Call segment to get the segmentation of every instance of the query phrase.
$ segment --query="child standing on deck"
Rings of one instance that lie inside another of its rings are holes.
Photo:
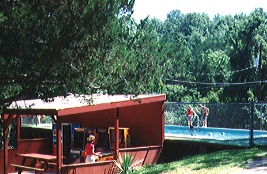
[[[207,127],[207,118],[209,114],[209,108],[207,108],[207,107],[200,104],[199,103],[201,116],[202,123],[202,127]]]
[[[193,116],[197,115],[193,109],[193,108],[190,104],[189,107],[187,111],[187,115],[188,123],[189,128],[192,129],[193,127],[192,121],[193,117]]]

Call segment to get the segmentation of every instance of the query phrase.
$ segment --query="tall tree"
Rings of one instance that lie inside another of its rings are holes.
[[[113,42],[113,29],[118,19],[132,14],[132,8],[135,0],[98,0],[94,1],[84,0],[79,1],[65,0],[47,0],[9,1],[5,0],[0,3],[0,64],[2,68],[0,70],[0,105],[10,102],[17,99],[37,98],[46,98],[71,92],[90,92],[95,80],[99,77],[99,70],[110,53]]]
[[[254,58],[256,57],[255,51],[255,47],[258,47],[259,44],[257,40],[257,35],[259,34],[258,29],[261,24],[265,22],[261,11],[256,10],[248,16],[242,14],[234,16],[232,25],[229,25],[230,30],[229,31],[229,40],[228,44],[230,45],[229,53],[230,61],[232,69],[235,73],[232,76],[232,82],[250,82],[258,80],[256,73],[256,69],[245,70],[253,66]],[[233,101],[248,101],[247,93],[252,87],[255,91],[256,82],[255,84],[242,85],[237,89],[230,88],[226,89],[228,94],[232,96]]]

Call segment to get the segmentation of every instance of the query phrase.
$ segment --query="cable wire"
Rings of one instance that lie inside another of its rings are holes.
[[[202,76],[215,75],[223,75],[226,73],[224,72],[219,72],[209,73],[205,73],[201,72],[203,73],[188,72],[187,73],[192,75],[192,74],[197,76],[202,75]],[[234,71],[229,72],[227,73],[232,74],[240,72],[245,71],[256,68],[257,67],[252,66],[250,67],[249,67],[242,69]]]
[[[194,84],[199,85],[215,85],[213,86],[218,85],[223,86],[227,85],[225,86],[234,85],[243,85],[252,84],[267,83],[267,80],[260,81],[244,82],[199,82],[187,81],[179,80],[165,79],[166,81],[170,81],[178,83]]]

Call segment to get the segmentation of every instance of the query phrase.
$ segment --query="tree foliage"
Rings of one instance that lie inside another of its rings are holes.
[[[192,95],[191,91],[194,90],[202,94],[196,99],[191,96],[193,101],[208,100],[210,102],[247,102],[250,97],[247,92],[252,90],[256,97],[260,81],[266,80],[265,71],[265,62],[266,56],[262,53],[262,78],[258,79],[258,70],[253,64],[255,57],[259,56],[259,45],[263,43],[263,53],[266,48],[266,43],[263,38],[266,38],[266,33],[262,29],[267,27],[266,13],[261,9],[256,9],[248,15],[242,14],[223,16],[217,15],[214,19],[210,20],[207,15],[196,13],[183,14],[179,11],[173,11],[168,14],[167,18],[164,22],[166,28],[162,39],[167,46],[166,53],[167,56],[166,61],[165,77],[168,84],[183,86],[183,95]],[[174,101],[180,98],[178,90],[176,94],[172,93],[173,86],[168,92],[175,96],[169,97]],[[263,84],[262,91],[266,97],[265,88],[265,84]]]
[[[3,48],[0,53],[1,65],[6,68],[1,70],[1,90],[0,94],[1,98],[0,104],[7,103],[17,99],[38,98],[46,99],[58,95],[64,95],[68,92],[82,94],[95,93],[97,89],[105,91],[111,94],[118,93],[133,93],[137,95],[140,93],[152,93],[157,90],[161,91],[163,87],[161,66],[162,62],[158,56],[160,51],[157,35],[153,27],[158,25],[144,20],[141,24],[137,24],[134,20],[130,18],[134,1],[120,0],[112,1],[108,0],[86,1],[72,1],[68,0],[56,1],[47,0],[41,1],[4,1],[1,5],[1,46]]]
[[[10,1],[6,0],[0,3],[0,66],[0,106],[19,99],[41,98],[45,99],[59,95],[66,95],[67,93],[88,94],[96,92],[96,90],[105,91],[110,94],[120,93],[124,94],[157,93],[165,92],[169,101],[183,101],[190,102],[194,101],[217,102],[241,102],[246,101],[252,96],[258,96],[259,81],[266,79],[266,61],[267,16],[263,9],[256,9],[248,15],[242,14],[222,16],[218,15],[211,19],[205,14],[194,13],[184,14],[178,10],[170,11],[165,21],[147,18],[140,21],[134,21],[131,17],[134,0],[97,0],[93,1],[85,0],[76,1],[68,0],[23,0]],[[263,47],[261,79],[259,79],[257,67],[253,67],[254,58],[259,55],[260,43]],[[265,83],[262,83],[262,95],[267,96]]]
[[[35,0],[31,1],[5,1],[0,4],[1,14],[0,32],[1,36],[1,50],[0,52],[1,66],[6,68],[1,68],[1,88],[0,92],[1,104],[17,99],[24,98],[47,98],[51,96],[65,94],[68,92],[87,93],[102,80],[105,75],[101,70],[109,71],[105,66],[109,59],[112,59],[113,49],[118,41],[118,33],[115,29],[121,18],[125,18],[131,14],[134,1],[121,0],[113,1],[106,0],[88,1],[87,0],[77,1],[64,0],[58,1],[46,0],[42,1]]]

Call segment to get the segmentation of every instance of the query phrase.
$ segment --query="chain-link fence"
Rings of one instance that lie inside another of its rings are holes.
[[[249,144],[249,146],[259,143],[261,145],[267,146],[267,103],[202,103],[201,104],[209,108],[209,113],[207,123],[209,129],[204,129],[197,130],[193,133],[189,132],[191,136],[204,135],[206,130],[209,132],[206,132],[207,136],[215,135],[215,133],[219,133],[220,137],[214,137],[215,141],[216,140],[220,139],[225,141],[229,139],[228,135],[231,133],[236,134],[232,141],[237,143],[237,138],[239,142],[246,140],[246,144]],[[188,124],[187,118],[186,114],[190,104],[198,115],[193,118],[193,126],[201,128],[202,123],[199,103],[189,103],[169,102],[165,102],[165,126],[170,125],[187,126]],[[181,131],[181,135],[182,134],[187,131]],[[212,140],[212,137],[208,137],[209,140]],[[229,134],[225,134],[226,130]],[[217,128],[219,128],[217,132]]]
[[[220,150],[236,148],[252,147],[254,146],[267,147],[267,103],[200,103],[209,108],[209,113],[207,123],[207,127],[202,127],[201,117],[199,103],[165,102],[165,139],[163,148],[159,162],[162,163],[178,160],[186,156],[195,154],[212,152]],[[196,112],[198,116],[194,117],[193,122],[194,128],[190,129],[188,125],[187,112],[190,104]]]
[[[202,104],[209,108],[208,125],[210,127],[224,128],[243,129],[250,129],[251,119],[252,113],[253,112],[253,123],[253,129],[258,130],[267,130],[267,103],[233,103],[221,104],[208,103]],[[201,103],[185,103],[169,102],[165,102],[165,125],[174,125],[187,126],[187,118],[186,113],[190,104],[194,110],[197,114],[200,121],[201,117],[199,105]],[[193,122],[196,126],[198,118],[196,116]],[[252,107],[254,108],[252,112]]]

